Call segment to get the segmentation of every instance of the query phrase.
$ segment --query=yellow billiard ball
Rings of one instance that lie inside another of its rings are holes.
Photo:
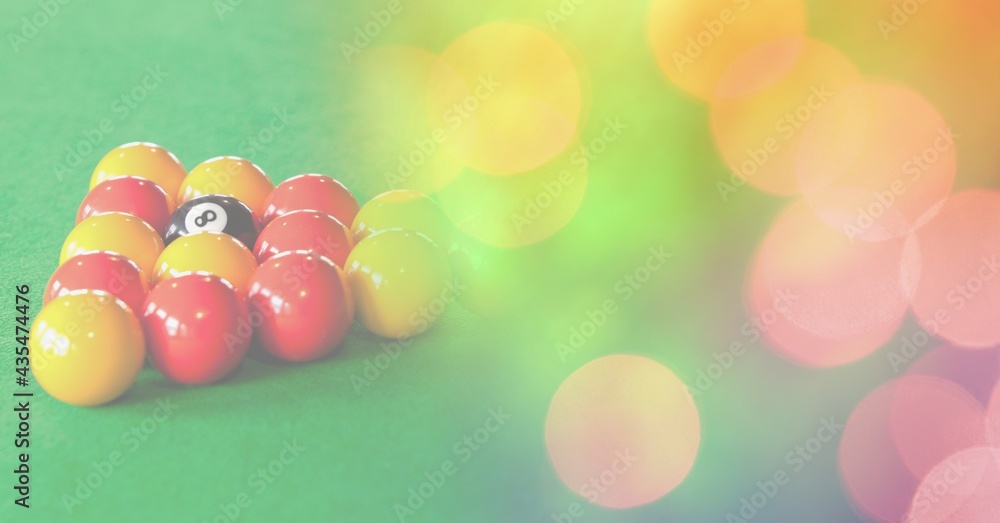
[[[247,283],[257,267],[257,263],[252,253],[238,240],[228,234],[210,231],[205,231],[178,238],[165,248],[156,263],[153,275],[153,286],[167,279],[191,272],[206,272],[220,277],[229,283],[246,297]]]
[[[403,339],[420,334],[432,326],[443,313],[447,305],[456,298],[447,257],[443,250],[422,234],[400,229],[391,229],[373,234],[357,244],[348,257],[346,264],[347,278],[353,297],[357,319],[371,332],[382,337]]]
[[[265,201],[274,188],[273,182],[258,166],[248,160],[232,156],[222,156],[205,161],[194,168],[184,180],[177,193],[176,202],[178,207],[196,197],[206,194],[219,194],[233,197],[248,205],[258,218],[262,216],[265,209]]]
[[[121,255],[136,263],[143,272],[144,277],[149,278],[152,274],[155,263],[164,247],[161,237],[149,224],[134,216],[122,213],[105,213],[92,216],[82,221],[70,232],[63,245],[60,258],[60,265],[79,254],[96,251],[110,251]]]
[[[103,291],[77,291],[52,300],[41,309],[32,326],[29,337],[30,366],[37,381],[52,396],[66,403],[83,406],[94,406],[110,402],[124,393],[134,382],[142,367],[145,356],[144,336],[138,319],[124,302]]]
[[[167,150],[156,144],[144,142],[135,142],[120,146],[112,150],[100,160],[91,178],[90,189],[109,179],[127,176],[135,176],[149,180],[157,184],[172,198],[178,191],[186,175],[186,170],[177,158]]]
[[[384,230],[397,228],[415,231],[421,233],[446,250],[450,247],[454,228],[443,211],[434,200],[422,193],[411,190],[393,190],[378,195],[364,205],[353,220],[352,231],[357,242],[371,235]]]

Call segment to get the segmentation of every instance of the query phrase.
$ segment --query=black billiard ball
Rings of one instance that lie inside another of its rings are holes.
[[[260,221],[246,204],[233,197],[212,194],[196,197],[181,205],[172,215],[164,239],[166,245],[180,237],[204,231],[221,232],[233,236],[249,248],[253,248],[261,226]]]

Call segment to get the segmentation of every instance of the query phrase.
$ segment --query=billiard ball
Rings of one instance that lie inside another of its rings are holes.
[[[278,185],[266,200],[264,214],[260,217],[265,226],[277,217],[299,210],[308,210],[324,212],[333,216],[346,225],[350,226],[359,210],[359,205],[355,197],[344,185],[328,176],[317,174],[302,174],[288,179]]]
[[[204,231],[222,232],[234,237],[250,248],[254,247],[260,228],[260,222],[248,206],[236,198],[215,194],[199,196],[188,201],[179,207],[170,219],[165,236],[165,244],[168,245],[180,237]]]
[[[157,258],[163,250],[163,243],[161,237],[151,226],[141,219],[127,214],[112,212],[92,216],[79,223],[68,235],[63,245],[60,258],[60,265],[77,255],[93,251],[110,251],[121,255],[135,262],[143,272],[144,276],[148,278],[152,275]]]
[[[80,254],[58,267],[49,280],[43,296],[43,305],[57,298],[78,290],[96,290],[105,291],[124,302],[137,314],[141,311],[148,289],[147,278],[135,262],[115,253],[99,251]]]
[[[261,233],[254,248],[254,252],[260,264],[273,256],[284,252],[297,251],[312,251],[328,258],[342,268],[354,243],[352,236],[347,227],[327,213],[312,211],[295,211],[281,216],[273,220]]]
[[[135,142],[116,147],[101,159],[96,167],[91,179],[90,186],[91,190],[106,180],[123,176],[136,176],[150,180],[158,185],[173,199],[186,175],[186,170],[174,155],[162,147],[153,143]]]
[[[410,190],[393,190],[378,195],[364,205],[355,217],[352,228],[355,239],[359,241],[374,233],[389,229],[400,228],[422,233],[447,251],[452,243],[453,227],[443,211],[434,200],[419,192]]]
[[[233,197],[245,203],[258,217],[262,216],[265,200],[274,188],[273,182],[259,167],[248,160],[231,156],[222,156],[205,161],[194,168],[184,180],[177,193],[176,202],[179,206],[196,197],[206,194],[219,194]]]
[[[317,359],[336,350],[346,336],[354,315],[354,306],[342,271],[331,261],[314,253],[288,252],[271,257],[259,267],[249,282],[249,299],[251,315],[263,318],[257,329],[259,342],[267,352],[285,361],[299,362]]]
[[[166,280],[191,272],[203,272],[221,277],[245,295],[248,280],[258,266],[253,254],[238,240],[227,234],[210,231],[205,231],[180,237],[165,248],[157,260],[153,274],[153,283],[154,287]]]
[[[170,379],[185,384],[204,384],[216,381],[231,373],[243,359],[252,340],[253,329],[250,324],[245,298],[224,280],[214,275],[191,273],[173,278],[155,287],[147,296],[141,319],[150,358],[157,370]]]
[[[123,176],[104,181],[89,192],[79,208],[77,215],[77,224],[91,216],[109,212],[120,212],[138,217],[145,221],[161,234],[164,232],[174,208],[173,196],[168,194],[158,185],[143,178],[132,176]]]
[[[53,299],[40,310],[29,333],[30,367],[39,385],[51,395],[62,402],[82,406],[95,406],[114,400],[125,392],[134,382],[142,367],[145,356],[145,344],[140,322],[125,303],[102,291],[78,291]]]
[[[356,307],[359,320],[371,332],[382,337],[402,339],[422,333],[435,323],[447,305],[456,298],[447,257],[442,249],[421,233],[399,229],[392,229],[373,234],[358,242],[348,257],[346,264],[347,278]]]

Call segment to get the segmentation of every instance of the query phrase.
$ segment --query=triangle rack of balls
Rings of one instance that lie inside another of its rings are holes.
[[[455,293],[451,263],[453,227],[434,199],[412,190],[393,190],[374,197],[362,207],[347,186],[330,176],[310,173],[292,176],[276,186],[262,169],[247,159],[224,155],[204,161],[188,172],[174,154],[155,144],[136,141],[113,149],[98,163],[43,297],[44,306],[34,321],[29,337],[31,369],[40,385],[56,399],[73,405],[94,406],[112,402],[128,391],[146,364],[170,380],[189,385],[210,384],[235,374],[246,356],[305,363],[340,353],[354,319],[378,337],[404,339],[422,334],[437,320]]]

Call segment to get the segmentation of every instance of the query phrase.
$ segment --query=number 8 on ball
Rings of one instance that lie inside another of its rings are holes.
[[[226,233],[236,238],[249,248],[253,247],[261,227],[259,220],[247,205],[234,198],[221,195],[203,195],[187,202],[178,208],[172,216],[165,235],[165,243],[168,244],[180,237],[205,231]]]

